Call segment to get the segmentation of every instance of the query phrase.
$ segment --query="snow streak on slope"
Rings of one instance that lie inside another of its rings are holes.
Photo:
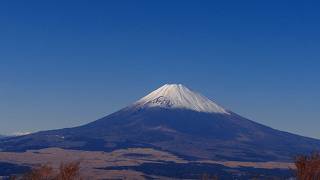
[[[192,91],[186,87],[180,84],[167,84],[152,92],[146,96],[136,102],[135,105],[145,108],[146,107],[153,107],[172,108],[176,108],[187,109],[196,111],[200,112],[215,113],[226,114],[230,114],[226,110],[218,105],[214,102],[207,98],[197,93]]]

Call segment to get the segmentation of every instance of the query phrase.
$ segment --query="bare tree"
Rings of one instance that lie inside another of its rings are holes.
[[[79,175],[80,166],[80,162],[70,162],[72,163],[62,164],[60,166],[60,171],[56,178],[56,180],[71,180],[80,179],[80,173]]]
[[[37,168],[34,168],[28,173],[23,176],[19,179],[25,180],[77,180],[81,179],[80,174],[80,162],[73,162],[69,163],[61,163],[59,170],[57,173],[55,173],[52,167],[48,165],[43,165]],[[13,178],[14,179],[18,179],[20,178]]]
[[[32,169],[31,172],[28,173],[24,175],[22,179],[29,180],[49,180],[53,179],[54,175],[53,170],[53,168],[48,165],[41,165],[40,167]]]
[[[296,174],[297,180],[319,180],[320,178],[320,154],[318,151],[317,153],[313,153],[310,155],[301,155],[296,158],[295,162],[296,170]]]

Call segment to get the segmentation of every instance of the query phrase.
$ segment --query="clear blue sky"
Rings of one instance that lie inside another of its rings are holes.
[[[320,5],[315,1],[174,1],[30,1],[8,1],[0,1],[0,134],[42,130],[75,126],[95,120],[131,103],[151,91],[166,83],[181,83],[216,101],[225,107],[239,114],[274,128],[313,137],[320,138],[320,22]]]

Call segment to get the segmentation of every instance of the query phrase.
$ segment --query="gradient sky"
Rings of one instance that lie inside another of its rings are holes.
[[[174,1],[30,1],[15,1],[7,0],[0,3],[0,134],[8,134],[76,126],[95,120],[129,104],[166,83],[180,83],[216,101],[223,106],[241,115],[274,128],[312,137],[320,138],[320,23],[320,5],[315,1]]]

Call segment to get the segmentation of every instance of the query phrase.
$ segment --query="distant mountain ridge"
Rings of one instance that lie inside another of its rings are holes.
[[[226,160],[245,161],[291,161],[294,156],[298,154],[305,153],[320,149],[320,140],[301,136],[273,129],[242,117],[231,111],[226,109],[214,102],[180,84],[166,84],[134,103],[118,111],[100,119],[79,127],[39,132],[23,136],[9,138],[0,142],[0,148],[4,151],[24,151],[30,149],[39,149],[49,147],[59,147],[69,149],[109,151],[125,148],[136,147],[147,147],[170,152],[185,158],[194,159]]]

